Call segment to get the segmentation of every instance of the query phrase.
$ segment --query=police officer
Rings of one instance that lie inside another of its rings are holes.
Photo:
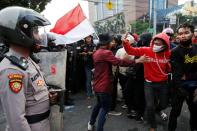
[[[7,131],[50,131],[50,129],[48,117],[50,112],[49,109],[50,101],[49,103],[49,98],[54,98],[52,94],[49,93],[44,79],[39,67],[30,57],[31,53],[36,50],[40,40],[38,26],[43,27],[51,23],[41,15],[33,10],[20,7],[8,7],[1,10],[0,13],[0,35],[5,43],[9,45],[9,51],[1,62],[0,65],[0,96],[4,111],[6,115],[7,123]],[[55,99],[50,99],[54,102]]]

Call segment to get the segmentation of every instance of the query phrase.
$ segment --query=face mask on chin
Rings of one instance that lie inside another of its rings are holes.
[[[180,44],[184,47],[188,47],[192,44],[192,40],[190,39],[186,41],[180,41]]]
[[[164,50],[165,48],[165,46],[163,45],[159,46],[157,45],[153,45],[153,52],[158,53]]]

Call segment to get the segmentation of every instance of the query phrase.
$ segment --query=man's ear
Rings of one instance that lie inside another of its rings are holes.
[[[194,36],[194,33],[191,33],[191,40]]]

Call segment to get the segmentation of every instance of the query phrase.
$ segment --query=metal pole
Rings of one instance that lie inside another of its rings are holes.
[[[150,14],[149,25],[149,29],[151,27],[152,19],[152,11],[153,7],[152,4],[152,0],[150,0],[150,5],[149,9],[150,7],[149,12],[150,12],[149,16]]]
[[[169,3],[167,1],[169,0],[164,0],[165,4],[164,2],[164,9],[168,8],[167,7],[167,3]],[[166,23],[164,21],[163,28],[164,30],[166,26]],[[165,18],[166,20],[166,15]]]
[[[118,12],[118,0],[116,0],[116,15]]]
[[[101,12],[102,16],[101,19],[105,18],[104,17],[104,8],[103,5],[104,7],[103,2],[104,4],[103,0],[101,0]]]
[[[168,5],[169,1],[167,0],[166,1],[166,8],[168,8]]]
[[[28,0],[28,5],[30,9],[31,6],[31,0]]]
[[[98,3],[94,3],[94,6],[96,6],[95,11],[96,17],[96,21],[98,21]]]
[[[154,16],[153,27],[154,31],[153,35],[156,35],[157,27],[157,11],[156,13],[157,8],[156,10],[157,0],[153,0],[154,2]]]

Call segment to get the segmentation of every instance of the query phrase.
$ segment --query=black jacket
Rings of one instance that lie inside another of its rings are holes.
[[[180,45],[174,48],[171,53],[171,61],[173,77],[174,86],[178,88],[184,87],[183,86],[183,82],[181,81],[197,81],[197,45],[195,45],[193,44],[191,48],[185,48],[181,46]]]
[[[84,60],[84,65],[90,67],[88,68],[93,68],[93,62],[92,53],[91,55],[89,54],[85,56],[82,56],[83,62]],[[94,44],[89,45],[87,44],[83,44],[81,47],[81,52],[87,52],[85,53],[90,52],[92,52],[96,50],[96,45]]]

